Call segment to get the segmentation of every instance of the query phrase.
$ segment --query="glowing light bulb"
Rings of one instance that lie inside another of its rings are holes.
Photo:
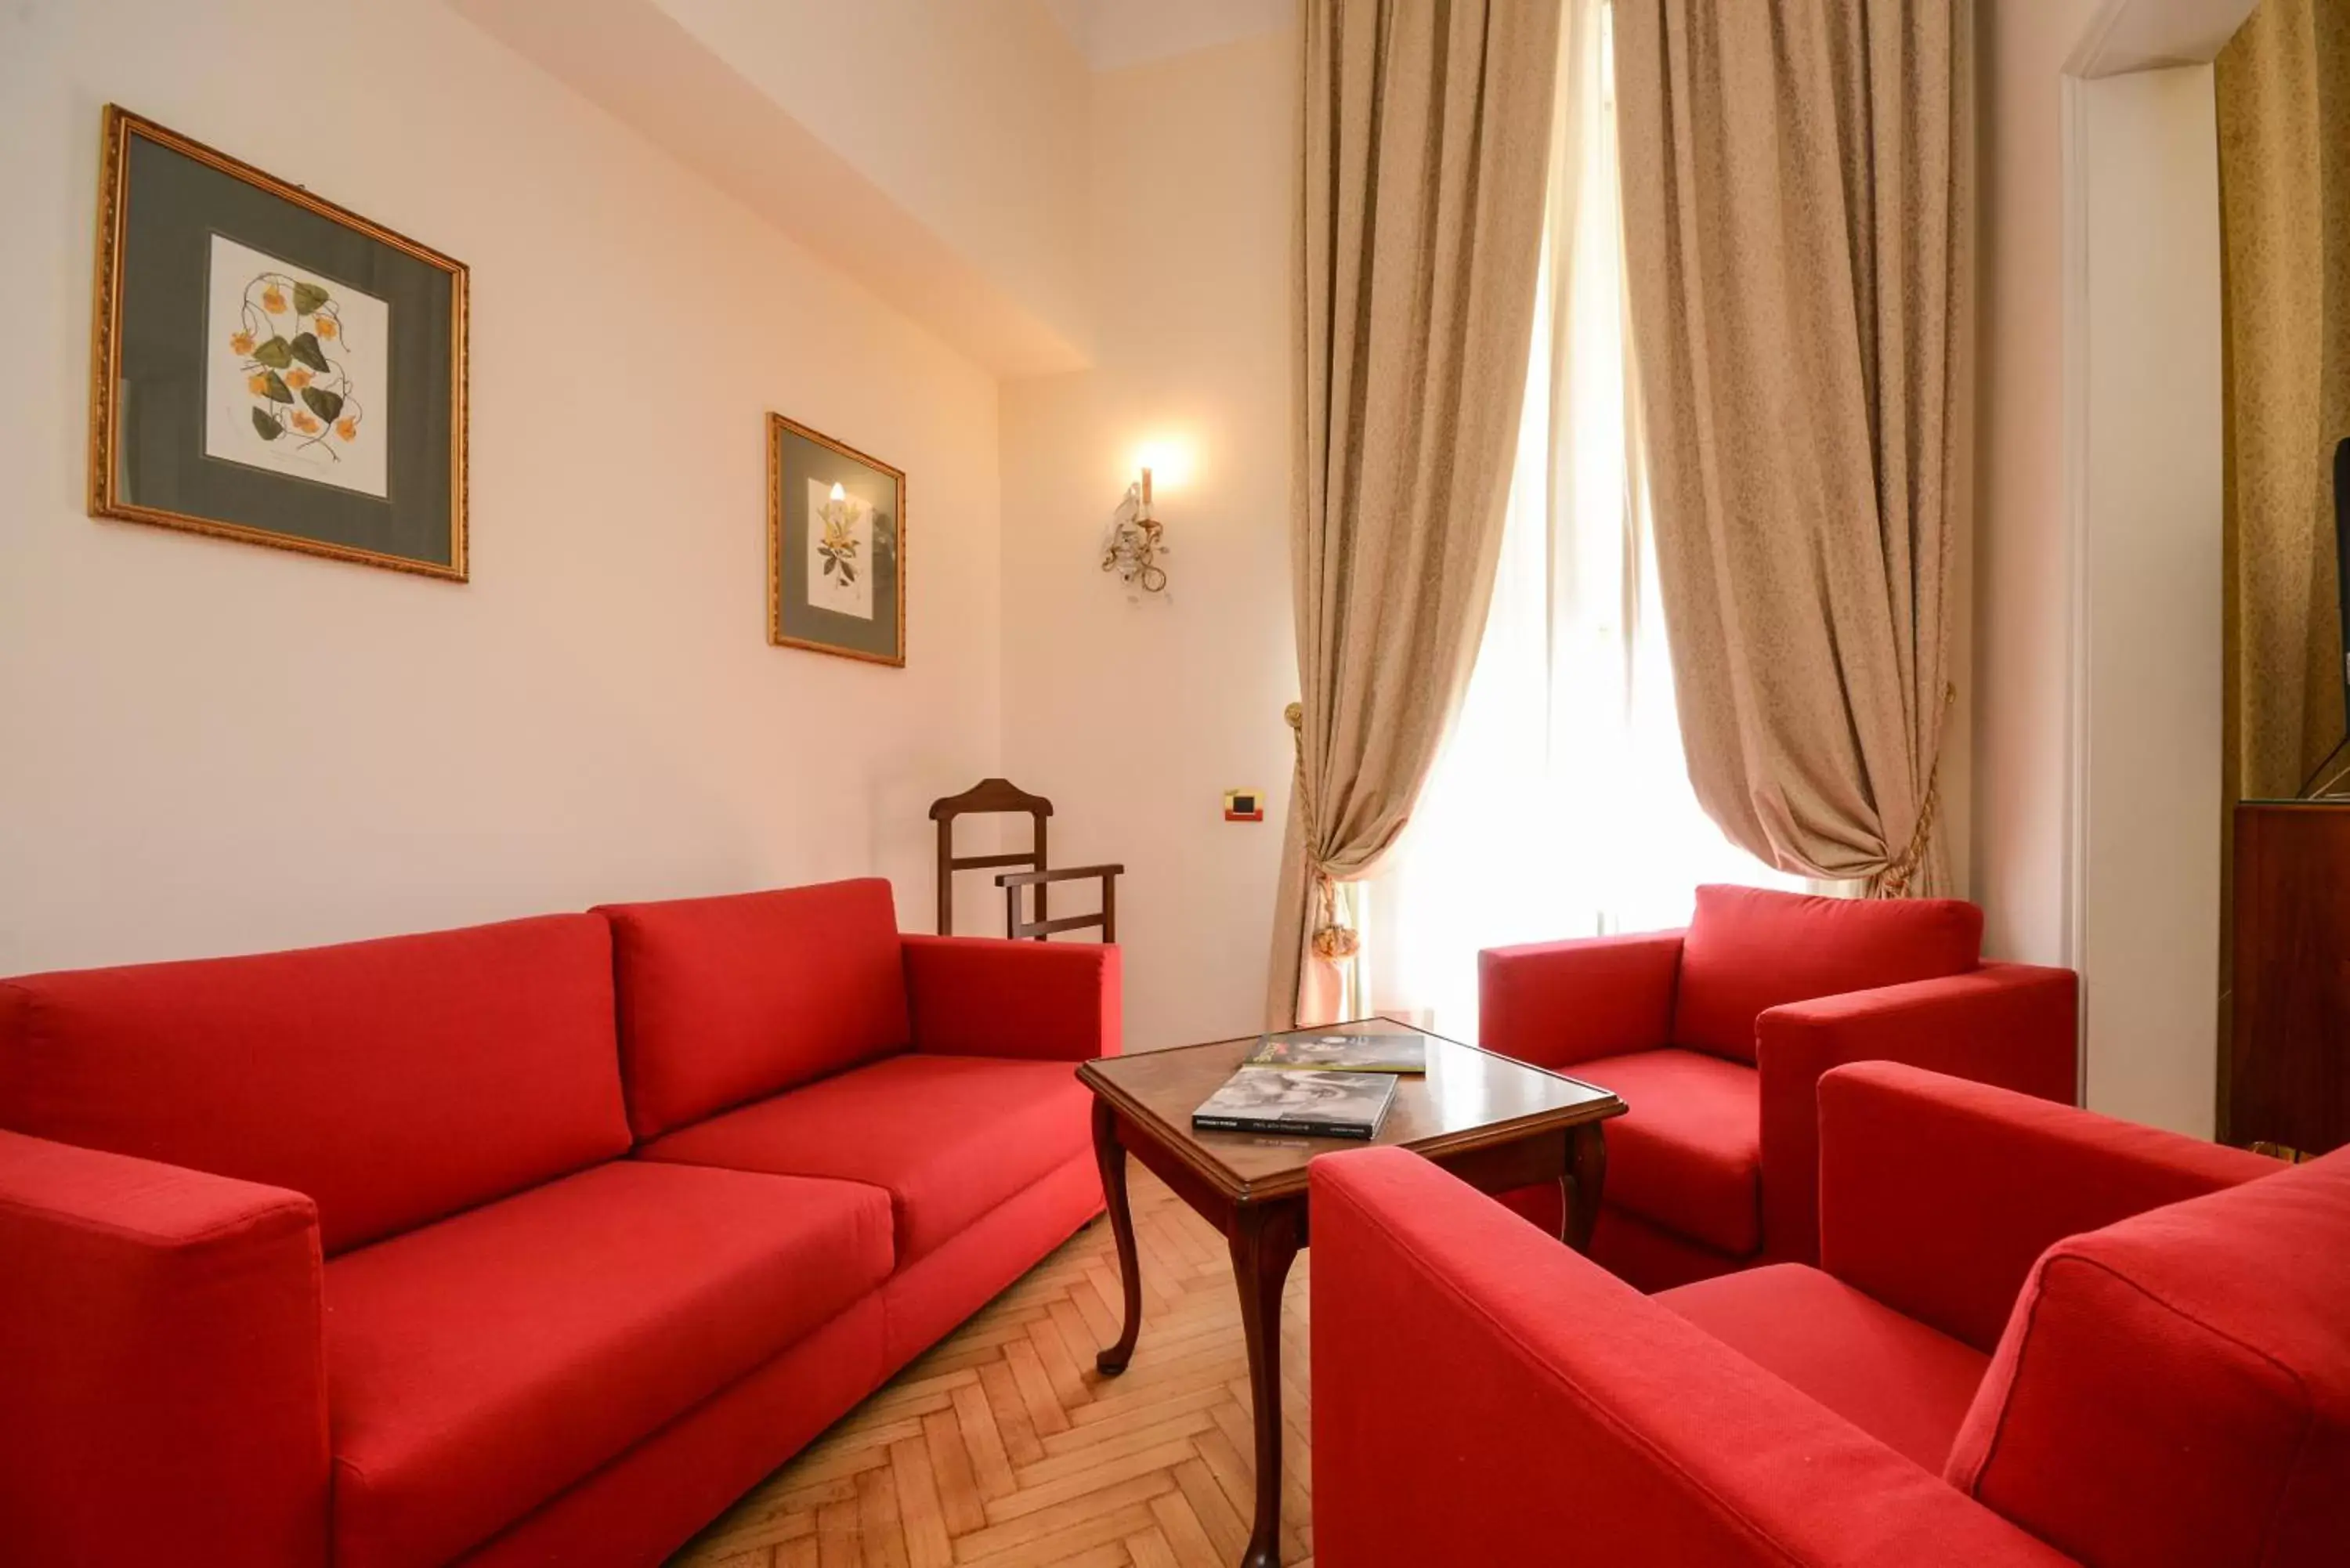
[[[1139,444],[1131,455],[1129,472],[1143,469],[1151,472],[1155,491],[1180,492],[1193,474],[1195,454],[1192,441],[1181,436],[1168,435],[1149,439]]]
[[[829,496],[830,501],[836,504],[843,503],[847,499],[844,486],[838,483],[834,483],[830,488]]]

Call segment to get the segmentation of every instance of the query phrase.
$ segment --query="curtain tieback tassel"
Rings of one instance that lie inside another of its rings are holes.
[[[1313,872],[1316,887],[1318,919],[1311,937],[1312,950],[1317,957],[1326,961],[1338,962],[1354,957],[1360,951],[1360,939],[1358,931],[1337,918],[1336,883],[1327,874],[1316,867]]]
[[[1903,898],[1918,873],[1931,840],[1939,805],[1939,774],[1940,757],[1939,749],[1915,828],[1904,850],[1873,878],[1873,890],[1877,897]],[[1955,701],[1955,684],[1945,684],[1944,715]]]
[[[1360,951],[1360,933],[1338,919],[1336,881],[1314,857],[1311,846],[1317,842],[1311,794],[1306,784],[1302,735],[1302,703],[1293,702],[1284,706],[1284,718],[1292,731],[1295,754],[1295,789],[1307,846],[1308,870],[1315,888],[1316,919],[1310,937],[1310,949],[1318,959],[1336,963],[1353,958]]]

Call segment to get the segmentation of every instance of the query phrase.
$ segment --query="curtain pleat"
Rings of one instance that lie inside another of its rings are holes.
[[[1345,980],[1357,944],[1349,885],[1370,873],[1401,831],[1467,680],[1490,596],[1532,331],[1559,18],[1558,0],[1301,0],[1303,161],[1297,267],[1299,478],[1293,519],[1293,571],[1301,700],[1291,710],[1298,767],[1276,908],[1267,1012],[1274,1026],[1327,1021],[1354,1002]]]
[[[2346,729],[2330,462],[2334,443],[2350,436],[2350,0],[2264,0],[2218,57],[2215,70],[2221,212],[2226,431],[2226,798],[2291,796],[2335,770],[2324,766]]]
[[[1616,59],[1628,277],[1659,571],[1690,781],[1705,810],[1732,840],[1781,870],[1866,883],[1877,895],[1938,893],[1949,882],[1933,826],[1947,707],[1949,580],[1970,500],[1974,242],[1972,5],[1959,0],[1616,0]]]

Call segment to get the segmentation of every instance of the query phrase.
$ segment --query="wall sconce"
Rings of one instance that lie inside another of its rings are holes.
[[[1116,574],[1129,591],[1128,598],[1139,601],[1145,595],[1167,596],[1168,575],[1159,561],[1170,550],[1163,539],[1163,526],[1152,514],[1152,470],[1146,466],[1141,469],[1139,483],[1130,484],[1113,516],[1101,559],[1101,570]]]

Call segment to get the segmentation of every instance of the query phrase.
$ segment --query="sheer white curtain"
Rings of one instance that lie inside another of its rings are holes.
[[[1566,0],[1541,301],[1502,555],[1490,615],[1464,707],[1388,867],[1365,888],[1363,916],[1372,1008],[1413,1015],[1455,1038],[1476,1038],[1476,952],[1486,946],[1679,925],[1688,919],[1696,885],[1711,880],[1802,887],[1731,844],[1697,805],[1684,768],[1641,472],[1627,330],[1608,6],[1604,0]]]

